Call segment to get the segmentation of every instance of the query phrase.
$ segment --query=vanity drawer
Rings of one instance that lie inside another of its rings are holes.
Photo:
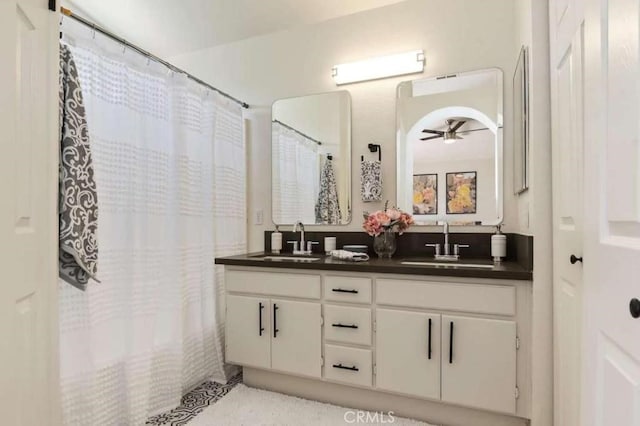
[[[261,294],[275,296],[284,296],[315,299],[320,299],[320,276],[318,275],[291,273],[277,273],[257,271],[241,271],[233,270],[225,272],[225,285],[227,291],[244,293]]]
[[[326,340],[355,344],[366,345],[371,345],[371,309],[339,306],[324,305],[324,335]]]
[[[350,348],[331,345],[325,345],[325,378],[331,380],[363,386],[372,386],[372,353],[370,350]]]
[[[324,279],[324,294],[325,300],[346,302],[371,304],[371,279],[367,278],[336,276],[326,276]]]
[[[468,312],[512,316],[516,314],[516,294],[515,287],[494,285],[453,283],[445,282],[427,282],[391,279],[377,279],[377,305],[388,305]]]

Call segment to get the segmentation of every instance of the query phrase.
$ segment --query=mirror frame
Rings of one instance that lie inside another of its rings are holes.
[[[498,196],[495,201],[497,217],[495,221],[490,221],[458,223],[450,217],[445,220],[441,217],[437,217],[432,221],[427,223],[416,221],[416,226],[437,226],[446,222],[450,223],[454,226],[471,226],[494,227],[503,224],[504,218],[505,185],[504,184],[505,167],[504,160],[504,122],[505,90],[504,71],[498,67],[492,67],[480,69],[425,77],[418,79],[399,82],[396,88],[396,204],[402,208],[400,200],[402,191],[399,188],[400,182],[404,181],[404,165],[402,162],[401,153],[406,150],[400,145],[403,143],[399,129],[399,113],[397,105],[402,85],[411,84],[415,81],[430,81],[467,75],[477,74],[482,72],[495,71],[499,73],[501,84],[497,84],[499,104],[498,120],[495,137],[496,141],[496,161],[498,165],[496,173],[496,188]]]
[[[273,101],[270,108],[270,138],[269,136],[270,145],[269,149],[270,179],[271,204],[270,213],[271,221],[274,226],[293,226],[295,223],[277,223],[274,218],[273,193],[273,129],[272,129],[274,117],[273,116],[273,105],[279,101],[288,100],[306,97],[339,93],[345,93],[349,99],[349,133],[349,148],[348,153],[349,157],[347,174],[349,182],[348,186],[348,198],[349,202],[346,220],[337,224],[303,223],[305,227],[335,226],[337,227],[350,225],[353,219],[353,170],[353,157],[354,153],[353,144],[353,110],[351,93],[347,90],[336,90],[324,92],[313,93],[287,97],[288,98],[280,98]]]
[[[513,91],[512,95],[513,105],[513,141],[514,169],[513,176],[514,194],[519,195],[529,189],[529,146],[530,142],[529,133],[529,71],[528,48],[523,45],[520,51],[513,77]],[[516,135],[518,121],[519,122],[521,133]],[[519,93],[521,97],[521,102],[517,102],[516,95]]]

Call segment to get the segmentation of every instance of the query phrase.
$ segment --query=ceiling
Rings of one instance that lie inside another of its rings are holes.
[[[62,0],[64,6],[149,51],[159,56],[167,58],[180,54],[280,31],[303,25],[311,24],[399,2],[403,0],[195,0],[109,0]]]

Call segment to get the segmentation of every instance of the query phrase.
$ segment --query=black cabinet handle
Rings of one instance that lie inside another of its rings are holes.
[[[637,298],[633,298],[630,302],[629,308],[630,310],[631,316],[636,319],[640,317],[640,302]]]
[[[573,264],[574,264],[578,262],[583,262],[583,258],[581,257],[576,257],[576,256],[572,254],[570,257],[570,263]]]
[[[332,290],[333,292],[346,293],[358,294],[358,290],[350,290],[338,288],[333,288]]]
[[[359,371],[359,369],[355,366],[350,367],[346,366],[344,366],[341,364],[333,364],[333,368],[343,369],[353,371]]]
[[[262,314],[264,307],[264,306],[260,301],[259,306],[259,336],[262,336],[262,334],[264,330],[263,323]]]
[[[432,320],[430,317],[428,320],[428,359],[431,359],[432,357]]]
[[[277,336],[278,331],[279,331],[277,327],[277,310],[279,309],[275,303],[273,305],[273,337],[276,338]]]
[[[452,364],[453,362],[453,348],[454,328],[454,324],[452,320],[450,323],[450,332],[449,351],[449,363]]]
[[[332,325],[333,327],[344,328],[358,329],[358,326],[354,324],[350,325],[349,324],[333,323]]]

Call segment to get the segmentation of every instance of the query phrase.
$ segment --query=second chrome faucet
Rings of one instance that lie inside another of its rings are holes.
[[[430,247],[434,248],[434,258],[438,260],[449,261],[455,261],[459,260],[460,256],[460,248],[467,248],[470,246],[467,244],[453,244],[453,253],[451,253],[451,246],[449,242],[449,226],[448,222],[443,222],[444,244],[444,253],[442,253],[440,243],[425,244],[426,247]]]
[[[290,241],[286,242],[293,245],[293,251],[292,249],[294,255],[307,255],[312,254],[312,249],[313,245],[320,244],[315,241],[307,241],[305,250],[305,242],[304,225],[300,220],[294,224],[293,231],[295,233],[299,231],[300,233],[300,237],[299,241],[295,240]]]

